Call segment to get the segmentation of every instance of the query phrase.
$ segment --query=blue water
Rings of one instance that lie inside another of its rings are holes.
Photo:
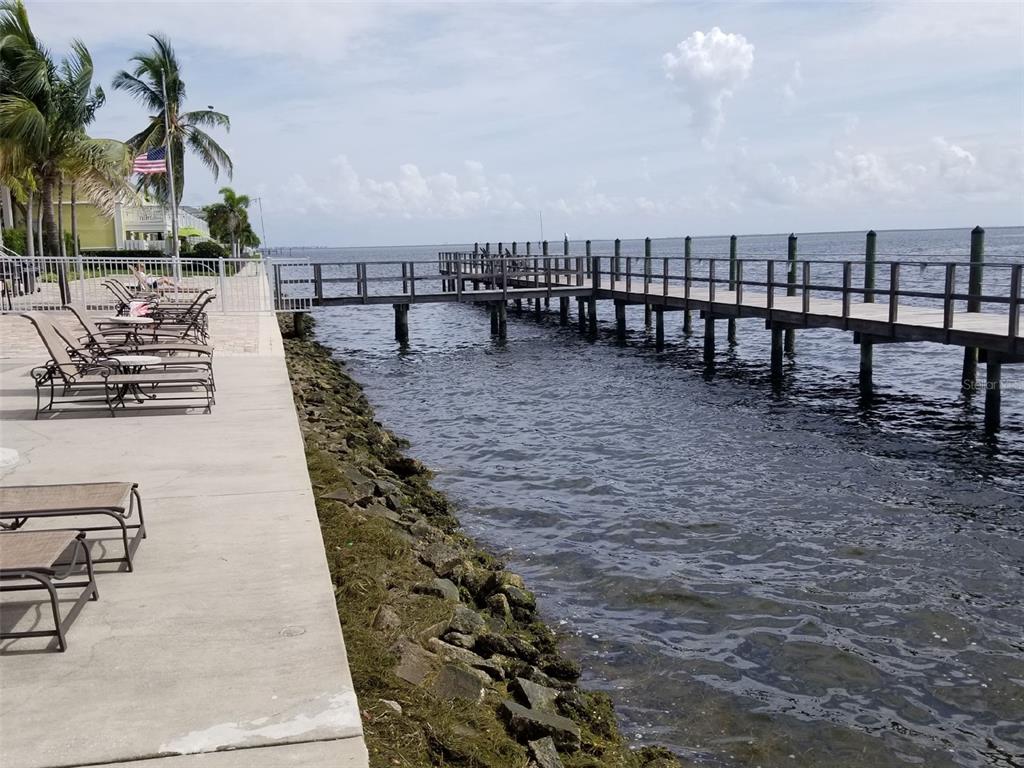
[[[662,353],[643,327],[642,309],[630,308],[628,342],[616,344],[609,306],[600,306],[600,338],[589,341],[548,314],[542,322],[510,312],[507,342],[491,339],[486,312],[471,305],[415,305],[410,312],[411,343],[403,350],[393,341],[390,306],[319,310],[318,334],[361,380],[385,425],[412,441],[412,453],[439,471],[438,484],[454,498],[468,533],[509,559],[539,593],[541,610],[565,635],[567,649],[582,661],[587,683],[612,693],[625,731],[639,743],[664,743],[696,764],[714,766],[1024,766],[1024,366],[1004,366],[1003,431],[990,438],[981,430],[981,398],[960,392],[961,349],[929,343],[875,347],[876,398],[867,405],[857,396],[857,349],[846,334],[829,330],[801,330],[780,390],[770,384],[768,337],[760,320],[739,320],[737,346],[721,345],[713,371],[703,366],[700,338],[685,338],[674,314]],[[942,268],[916,265],[967,259],[968,231],[879,232],[878,257],[903,262],[903,281],[941,289]],[[306,251],[322,263],[367,259],[432,261],[441,246]],[[800,235],[801,257],[856,258],[864,250],[862,233]],[[990,262],[1019,263],[1024,257],[1024,228],[988,230],[985,249]],[[783,256],[785,235],[739,238],[740,256]],[[696,238],[693,253],[704,258],[728,254],[727,238]],[[682,254],[681,240],[654,241],[654,257]],[[623,255],[641,256],[643,242],[623,241]],[[593,253],[610,254],[611,242],[594,242]],[[985,276],[996,291],[1007,271]]]

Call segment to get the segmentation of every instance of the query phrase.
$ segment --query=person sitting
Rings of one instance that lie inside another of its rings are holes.
[[[143,263],[137,263],[134,268],[133,273],[138,281],[140,290],[147,291],[173,290],[179,286],[170,278],[165,276],[153,276],[145,274]]]

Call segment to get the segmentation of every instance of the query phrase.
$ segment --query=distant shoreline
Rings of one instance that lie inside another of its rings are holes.
[[[381,249],[442,248],[471,245],[473,241],[461,242],[449,242],[383,245],[379,244],[345,245],[293,245],[275,246],[266,250],[271,252],[285,250],[361,250],[373,248]],[[880,228],[873,230],[878,233],[970,231],[975,225],[925,228]],[[739,238],[787,237],[791,232],[773,232],[690,235],[695,240],[727,238],[734,234]],[[844,230],[803,231],[795,232],[796,236],[846,235],[867,233],[867,229],[848,229]],[[1016,229],[1024,229],[1024,223],[1018,224],[985,226],[986,232]],[[686,238],[686,234],[651,237],[652,242]],[[592,242],[613,242],[616,237],[590,238]],[[643,240],[646,236],[640,235],[621,239],[625,241],[634,240]],[[561,242],[561,238],[549,238],[548,242]],[[524,239],[516,242],[540,242],[533,239]],[[582,242],[586,239],[571,239],[570,242]]]

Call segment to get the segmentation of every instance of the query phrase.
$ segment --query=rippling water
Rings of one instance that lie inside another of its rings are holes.
[[[857,350],[847,334],[826,330],[802,330],[781,391],[770,387],[768,335],[760,320],[740,320],[738,346],[721,348],[714,371],[704,369],[700,338],[684,339],[677,315],[667,315],[666,350],[657,353],[643,328],[642,308],[630,308],[628,343],[615,343],[610,304],[601,303],[601,338],[590,342],[548,315],[541,323],[511,312],[507,342],[491,340],[486,311],[467,305],[415,305],[410,314],[411,344],[401,351],[393,340],[390,307],[322,310],[317,332],[364,384],[384,423],[412,441],[412,452],[439,471],[438,483],[456,499],[464,525],[479,541],[505,554],[538,592],[545,617],[567,634],[568,649],[583,661],[587,682],[611,692],[627,733],[641,742],[663,743],[702,766],[1022,766],[1024,758],[1024,366],[1004,368],[1004,431],[989,439],[980,430],[982,401],[960,395],[960,348],[926,344],[875,347],[876,399],[867,407],[857,398]],[[914,259],[966,252],[966,231],[880,233],[878,251]],[[322,251],[321,260],[430,258],[438,248]],[[1024,256],[1024,228],[989,231],[989,252],[1011,262]],[[822,254],[856,253],[860,235],[803,236]],[[741,239],[741,248],[784,253],[785,238]],[[723,239],[696,240],[695,252],[721,253]],[[642,244],[630,241],[623,251],[638,254]]]

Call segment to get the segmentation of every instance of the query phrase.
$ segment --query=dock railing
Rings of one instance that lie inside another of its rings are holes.
[[[686,309],[689,302],[715,305],[716,311],[743,316],[745,309],[762,309],[811,314],[819,299],[837,301],[839,317],[853,318],[856,304],[876,304],[885,309],[889,324],[901,323],[901,312],[907,307],[930,308],[941,314],[941,327],[949,331],[962,313],[995,312],[1005,317],[1005,336],[1019,338],[1024,264],[990,261],[982,267],[967,262],[915,260],[858,260],[829,257],[791,258],[713,255],[689,256],[604,256],[577,254],[561,255],[498,256],[483,252],[440,252],[436,261],[370,261],[310,265],[310,274],[279,281],[281,290],[300,283],[310,286],[309,299],[313,305],[342,304],[424,303],[443,301],[484,301],[510,297],[535,298],[538,291],[548,296],[585,296],[594,290],[607,297]]]

